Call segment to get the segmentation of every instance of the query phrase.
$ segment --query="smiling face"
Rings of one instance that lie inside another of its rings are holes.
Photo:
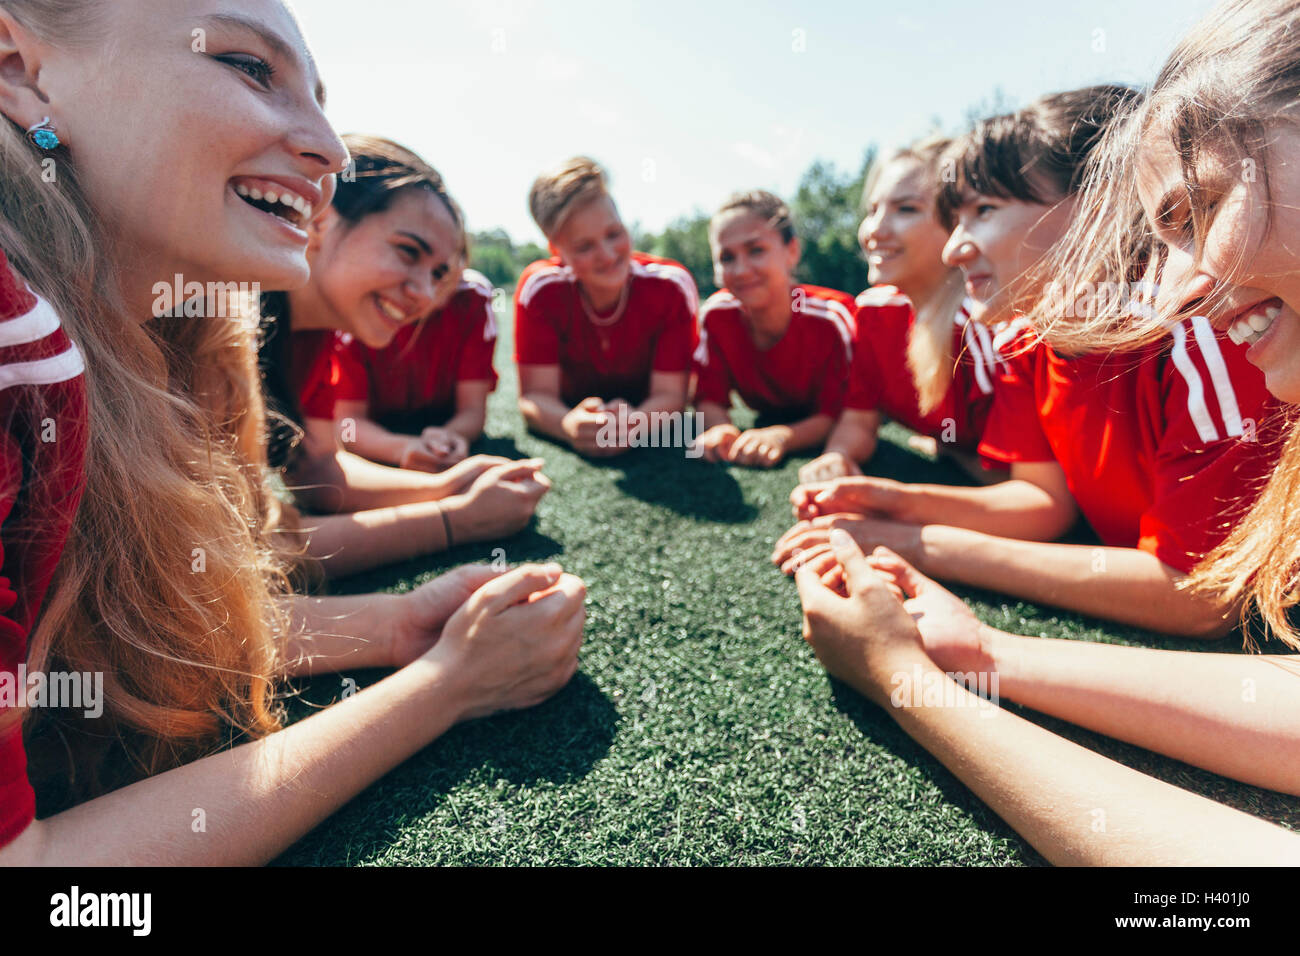
[[[1138,192],[1145,214],[1165,252],[1156,305],[1163,312],[1206,315],[1217,330],[1227,330],[1234,341],[1251,343],[1245,357],[1264,372],[1268,390],[1286,402],[1300,402],[1300,261],[1296,237],[1300,236],[1300,151],[1300,129],[1286,123],[1271,131],[1267,158],[1270,196],[1265,194],[1263,177],[1243,175],[1243,164],[1207,158],[1197,173],[1204,201],[1217,209],[1207,235],[1200,238],[1200,258],[1180,160],[1168,137],[1153,129],[1143,140],[1138,167]]]
[[[968,295],[985,310],[978,318],[986,324],[995,324],[1012,318],[1042,293],[1029,271],[1065,233],[1074,211],[1074,197],[1064,199],[1052,206],[967,192],[955,211],[956,225],[944,248],[943,263],[963,270]]]
[[[858,238],[867,256],[872,284],[892,284],[908,295],[911,288],[925,290],[935,287],[949,273],[941,258],[948,234],[935,217],[933,197],[924,164],[912,158],[902,158],[889,163],[883,170],[868,199],[868,212],[859,229]]]
[[[422,319],[447,302],[463,269],[461,229],[443,200],[427,189],[411,188],[400,191],[386,210],[366,216],[353,224],[345,222],[333,208],[313,223],[311,293],[314,300],[323,306],[328,325],[350,333],[364,344],[375,349],[388,345],[402,327]]]
[[[743,208],[726,211],[716,218],[710,228],[710,242],[717,283],[734,294],[748,312],[760,312],[789,307],[793,273],[799,262],[800,246],[797,238],[785,243],[780,233],[759,216]]]
[[[630,236],[609,196],[601,196],[583,204],[569,214],[558,231],[550,239],[561,260],[572,269],[577,282],[586,290],[590,298],[597,301],[618,297],[629,276],[632,250]]]
[[[148,296],[153,283],[182,273],[186,281],[259,281],[267,289],[293,288],[308,279],[306,214],[320,210],[330,175],[343,167],[347,151],[323,115],[321,82],[296,22],[280,0],[115,0],[87,6],[96,15],[85,44],[64,48],[43,44],[19,28],[31,59],[27,69],[38,69],[39,96],[5,95],[5,112],[13,122],[27,124],[52,115],[89,201],[119,247],[129,253],[122,262],[123,291],[132,302]]]

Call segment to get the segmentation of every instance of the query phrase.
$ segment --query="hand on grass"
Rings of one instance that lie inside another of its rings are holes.
[[[614,443],[603,442],[600,436],[601,430],[610,427],[609,423],[616,421],[613,414],[601,398],[593,396],[585,399],[567,413],[561,421],[561,427],[575,451],[589,457],[609,457],[627,450]]]
[[[726,460],[732,446],[735,441],[741,434],[739,429],[731,423],[725,423],[711,427],[698,436],[696,440],[696,447],[702,450],[702,456],[706,461],[719,462]]]
[[[397,614],[391,625],[386,656],[392,667],[402,667],[423,655],[438,641],[448,620],[480,587],[504,573],[486,565],[477,564],[463,566],[444,573],[399,598]]]
[[[964,601],[938,583],[923,575],[898,555],[886,548],[879,547],[867,559],[869,564],[886,579],[896,593],[904,597],[904,607],[915,621],[926,652],[939,668],[950,673],[991,672],[996,669],[994,659],[984,640],[988,630]]]
[[[468,454],[468,441],[459,433],[446,428],[431,426],[422,430],[420,437],[427,446],[434,450],[440,462],[440,468],[446,468],[464,460]]]
[[[803,634],[827,671],[883,706],[888,701],[893,675],[926,658],[917,627],[884,576],[870,565],[855,541],[845,533],[837,530],[830,541],[834,557],[843,569],[844,590],[841,594],[827,586],[811,567],[800,568],[796,578],[804,614]]]
[[[921,526],[889,520],[844,513],[836,513],[797,523],[782,536],[775,545],[771,560],[787,574],[793,574],[799,561],[809,559],[816,550],[828,546],[831,530],[837,528],[848,532],[863,550],[868,551],[882,545],[902,555],[910,561],[917,562],[921,553]]]
[[[492,467],[483,472],[466,491],[445,501],[444,506],[451,524],[455,543],[498,539],[516,533],[528,524],[540,500],[552,487],[550,480],[541,471],[542,459],[526,459]]]
[[[801,467],[799,471],[799,480],[802,485],[832,481],[838,478],[862,475],[860,465],[841,452],[827,452]]]
[[[441,638],[423,657],[445,668],[452,691],[459,699],[460,720],[470,720],[505,710],[523,709],[541,703],[566,685],[576,671],[586,616],[585,607],[586,587],[580,579],[564,573],[558,565],[526,565],[483,583],[451,616],[443,628]]]
[[[774,467],[784,458],[786,446],[790,440],[791,432],[787,426],[773,426],[765,428],[750,429],[740,433],[731,443],[724,457],[726,461],[733,464],[757,467]]]
[[[795,517],[801,520],[810,520],[819,516],[837,513],[850,513],[900,518],[905,486],[901,483],[890,479],[858,476],[815,483],[801,484],[791,493],[791,500]]]

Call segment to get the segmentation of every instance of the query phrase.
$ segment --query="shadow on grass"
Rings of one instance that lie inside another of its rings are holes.
[[[489,563],[501,558],[512,568],[524,563],[547,561],[563,553],[564,544],[538,530],[535,515],[524,530],[508,538],[498,540],[467,543],[444,552],[423,556],[329,582],[328,595],[360,594],[388,589],[408,582],[416,586],[441,573],[464,564]]]
[[[350,859],[362,859],[385,850],[391,834],[401,831],[411,820],[436,810],[463,780],[488,778],[503,781],[513,787],[531,787],[540,783],[567,784],[582,779],[611,748],[618,722],[617,709],[592,680],[580,671],[562,691],[536,708],[505,713],[459,725],[380,779],[273,863],[283,865],[308,865],[323,859],[336,860],[340,841],[346,843]],[[313,681],[290,706],[291,713],[305,714],[339,697],[340,675],[327,675]],[[371,671],[352,675],[361,687],[381,679],[385,672]]]
[[[523,459],[529,457],[520,450],[514,437],[506,435],[499,435],[491,436],[483,435],[470,446],[470,455],[493,455],[516,460]]]
[[[757,517],[759,510],[745,500],[740,485],[725,466],[685,456],[684,449],[645,448],[631,451],[606,463],[611,467],[621,467],[624,473],[615,482],[619,490],[646,503],[666,508],[681,516],[721,523],[745,523]]]
[[[1253,786],[1095,732],[1004,700],[1004,708],[1048,731],[1143,774],[1291,830],[1300,830],[1300,797]],[[986,829],[1013,838],[1022,845],[1027,863],[1046,863],[1039,854],[936,759],[910,738],[883,709],[875,706],[846,684],[831,678],[834,703],[872,741],[921,768],[948,801],[965,809]]]

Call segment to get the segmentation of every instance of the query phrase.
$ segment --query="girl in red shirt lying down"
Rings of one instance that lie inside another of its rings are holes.
[[[463,218],[439,173],[420,157],[393,142],[377,137],[347,136],[353,169],[340,180],[331,202],[309,225],[311,278],[303,288],[264,296],[265,327],[261,355],[269,402],[283,426],[273,433],[271,464],[284,469],[298,503],[312,510],[305,550],[335,577],[472,542],[507,537],[526,525],[549,486],[539,460],[512,461],[494,455],[465,458],[438,474],[377,464],[341,446],[343,438],[354,439],[362,426],[338,413],[338,401],[354,411],[371,393],[354,351],[357,344],[380,350],[427,317],[456,289],[465,252]],[[419,440],[432,462],[436,443]]]
[[[377,349],[352,338],[341,356],[334,414],[344,446],[365,458],[399,467],[439,472],[467,458],[469,446],[483,434],[488,397],[498,382],[492,359],[497,340],[492,284],[479,272],[465,268],[463,255],[439,287],[439,298],[432,315],[398,331],[391,344]]]
[[[801,559],[826,559],[829,529],[843,526],[866,548],[885,545],[933,576],[1150,629],[1195,637],[1221,637],[1231,629],[1231,606],[1187,593],[1180,584],[1200,559],[1222,540],[1254,498],[1277,457],[1269,426],[1277,406],[1241,348],[1197,317],[1175,322],[1168,337],[1146,348],[1067,355],[1038,342],[1030,330],[1004,349],[1006,361],[980,445],[980,454],[1010,464],[1013,480],[984,488],[900,485],[866,477],[797,489],[793,501],[800,521],[777,544],[773,559],[791,574]],[[954,226],[944,258],[966,274],[967,290],[984,308],[980,320],[991,324],[1027,311],[1049,291],[1048,276],[1034,267],[1070,226],[1088,156],[1112,118],[1131,108],[1139,96],[1124,87],[1097,87],[1046,97],[1019,112],[984,121],[955,148],[956,179],[940,193],[940,211]],[[1101,540],[1100,546],[1049,543],[1069,530],[1080,513]]]
[[[696,442],[707,460],[770,468],[792,452],[821,446],[843,406],[852,352],[854,302],[849,294],[793,281],[802,250],[788,206],[770,192],[754,191],[733,195],[711,219],[709,235],[717,281],[723,288],[706,302],[700,313],[700,340],[695,355],[696,384],[694,402],[706,429]],[[733,391],[770,423],[741,432],[731,421],[729,410]]]
[[[857,296],[853,358],[845,406],[820,457],[800,468],[800,483],[823,481],[847,475],[862,475],[861,466],[874,455],[880,423],[887,417],[915,431],[913,447],[948,453],[975,477],[985,482],[1006,477],[1001,464],[978,459],[976,452],[992,400],[999,360],[995,344],[999,332],[969,318],[970,302],[964,303],[960,273],[941,261],[949,231],[939,222],[935,206],[941,156],[951,140],[934,136],[899,151],[874,165],[863,190],[867,212],[858,235],[868,260],[873,286]]]
[[[515,294],[515,357],[519,371],[521,412],[529,428],[564,442],[583,455],[605,458],[628,450],[619,422],[660,413],[681,413],[685,407],[699,296],[690,273],[678,263],[633,251],[629,234],[608,191],[604,170],[588,157],[576,157],[534,181],[529,199],[532,216],[549,243],[554,257],[530,264],[521,275]]]

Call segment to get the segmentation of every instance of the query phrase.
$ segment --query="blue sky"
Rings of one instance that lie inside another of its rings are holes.
[[[440,169],[476,231],[503,225],[517,239],[540,238],[527,213],[527,190],[537,172],[573,154],[588,153],[607,166],[623,217],[652,231],[697,208],[710,210],[736,188],[768,188],[787,195],[816,157],[855,169],[869,143],[889,148],[941,126],[955,130],[971,108],[990,103],[999,89],[1013,107],[1044,93],[1100,81],[1149,82],[1185,29],[1213,6],[1212,0],[1094,0],[1063,5],[1049,0],[939,0],[887,4],[874,0],[659,0],[653,3],[588,0],[473,0],[454,4],[436,0],[296,0],[295,6],[329,88],[331,119],[340,131],[387,135],[419,152]]]

